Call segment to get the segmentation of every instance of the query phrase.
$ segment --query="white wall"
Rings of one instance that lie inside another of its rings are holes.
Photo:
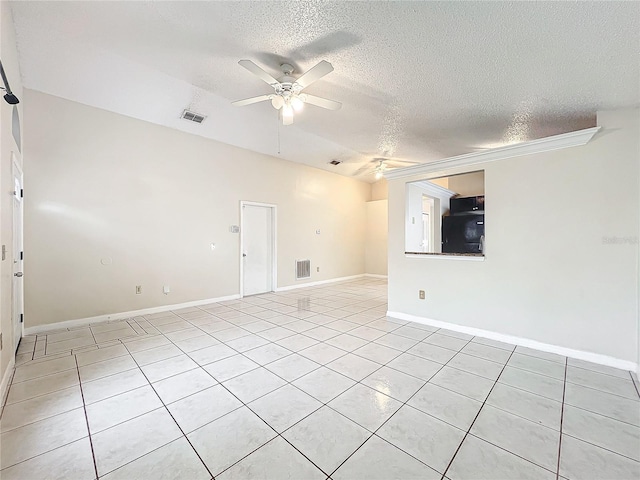
[[[388,220],[388,203],[386,199],[367,202],[366,207],[366,220],[365,265],[366,273],[378,275],[387,275],[388,270],[387,265],[387,253],[388,247],[387,242]]]
[[[0,380],[10,373],[7,370],[14,355],[16,345],[13,344],[12,323],[13,253],[13,195],[12,152],[14,152],[19,162],[21,162],[20,151],[12,135],[12,115],[13,107],[5,102],[2,98],[5,92],[0,92],[0,208],[1,244],[6,246],[6,259],[0,263],[0,331],[3,337],[3,347],[0,353]],[[8,2],[2,1],[0,5],[0,57],[13,92],[21,101],[17,107],[22,122],[24,135],[23,108],[23,93],[15,43],[15,35],[10,7]]]
[[[639,113],[637,109],[598,113],[598,124],[604,128],[585,146],[509,159],[485,164],[486,226],[486,258],[484,262],[427,258],[408,258],[404,256],[405,183],[421,179],[414,177],[389,181],[389,310],[515,336],[573,349],[605,355],[633,363],[638,360],[638,245],[631,243],[606,244],[604,237],[637,238],[639,234]],[[419,289],[426,290],[426,300],[418,300]],[[460,169],[432,175],[460,173]]]
[[[239,290],[239,234],[230,233],[229,226],[239,224],[240,200],[277,204],[278,287],[294,285],[294,260],[311,258],[312,282],[365,273],[364,245],[366,224],[365,203],[370,199],[371,185],[324,171],[259,154],[34,91],[25,90],[25,115],[28,126],[25,144],[27,195],[25,207],[25,263],[26,301],[25,322],[27,327],[86,317],[237,294]],[[171,287],[170,295],[162,295],[163,284]],[[142,285],[142,295],[135,295],[135,285]],[[112,265],[102,265],[101,260],[111,259]]]

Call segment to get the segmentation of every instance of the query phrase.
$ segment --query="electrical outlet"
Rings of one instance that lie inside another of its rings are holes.
[[[317,272],[320,272],[320,267],[317,267]]]
[[[136,294],[140,294],[142,293],[142,289],[141,285],[137,285],[139,286],[136,286]]]
[[[425,291],[423,290],[419,290],[419,299],[424,300],[425,298]]]

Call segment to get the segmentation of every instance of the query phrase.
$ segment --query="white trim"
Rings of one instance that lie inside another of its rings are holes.
[[[374,274],[367,273],[362,276],[366,277],[383,279],[388,279],[388,275]]]
[[[412,184],[418,187],[425,192],[431,196],[434,196],[438,198],[448,200],[455,195],[457,195],[457,193],[427,180],[421,180],[423,181],[412,182]]]
[[[394,179],[429,173],[457,167],[462,167],[533,154],[577,146],[581,146],[588,143],[601,127],[595,127],[581,130],[520,143],[457,156],[408,167],[399,168],[385,172],[384,177],[388,179]]]
[[[276,291],[277,292],[287,291],[296,289],[316,286],[326,284],[339,282],[362,278],[366,276],[370,276],[373,274],[360,274],[351,276],[341,277],[325,280],[318,281],[292,285],[277,288]]]
[[[243,207],[247,205],[271,208],[272,218],[272,283],[271,287],[273,292],[277,291],[277,209],[277,205],[273,204],[249,201],[240,201],[240,247],[239,268],[240,272],[239,276],[240,280],[239,291],[239,298],[244,298],[244,268],[243,257],[244,235],[244,223]]]
[[[11,344],[15,355],[20,339],[25,335],[24,323],[17,325],[13,322],[17,321],[19,313],[24,316],[24,276],[19,280],[22,290],[20,297],[19,305],[16,305],[14,287],[16,283],[14,276],[16,266],[12,265],[11,271]],[[12,264],[16,257],[16,237],[17,233],[16,224],[16,213],[20,219],[19,247],[18,245],[17,250],[24,252],[24,198],[18,196],[18,192],[14,192],[15,197],[18,198],[18,211],[16,212],[15,204],[12,197],[11,205],[12,213]],[[12,167],[11,182],[13,187],[15,180],[15,176],[19,177],[20,188],[24,190],[24,174],[18,158],[19,153],[11,151],[12,163]],[[18,328],[20,331],[20,338],[16,339],[15,333]],[[24,273],[24,261],[20,260],[20,267]]]
[[[15,370],[15,357],[12,356],[6,369],[1,381],[0,386],[0,408],[4,406],[7,396],[9,386]]]
[[[230,300],[235,300],[241,297],[237,294],[214,298],[192,301],[176,304],[153,307],[132,311],[101,315],[59,322],[49,324],[32,326],[25,329],[25,334],[28,335],[45,333],[49,331],[67,328],[75,328],[97,323],[123,319],[184,308],[203,305]]]
[[[431,326],[448,329],[454,331],[490,339],[502,342],[526,347],[546,352],[553,353],[598,364],[604,365],[628,371],[635,371],[638,366],[635,362],[620,359],[600,354],[558,346],[541,342],[534,340],[461,325],[436,320],[424,317],[397,312],[388,311],[387,316]]]
[[[409,253],[405,252],[405,258],[427,258],[445,260],[454,260],[475,261],[480,262],[485,261],[485,256],[480,256],[451,255],[431,254],[413,253]]]

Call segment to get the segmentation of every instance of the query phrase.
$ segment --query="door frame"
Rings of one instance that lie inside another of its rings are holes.
[[[271,209],[271,223],[272,265],[272,280],[271,291],[275,292],[277,288],[277,205],[273,204],[249,201],[240,201],[240,239],[239,262],[240,281],[239,288],[239,294],[240,298],[244,298],[244,264],[243,260],[244,240],[244,206],[251,206],[262,207]]]
[[[11,273],[11,322],[12,328],[11,333],[14,356],[18,348],[19,340],[15,343],[15,333],[18,326],[14,323],[20,314],[24,314],[24,277],[22,277],[22,293],[20,296],[20,305],[16,305],[14,288],[15,282],[14,275],[16,268],[13,263],[16,256],[16,251],[14,251],[16,234],[16,213],[21,217],[20,226],[20,230],[18,251],[23,251],[24,247],[24,199],[22,196],[19,202],[19,211],[16,212],[14,200],[12,198],[12,243],[11,260],[12,264]],[[13,151],[11,152],[12,162],[12,173],[11,177],[12,183],[15,187],[14,177],[19,177],[21,189],[24,189],[23,178],[24,178],[22,169],[19,164],[18,155]],[[24,323],[20,322],[19,327],[20,327],[21,339],[24,335]],[[14,195],[19,195],[20,193],[14,191]],[[24,271],[24,264],[22,264],[22,271]]]

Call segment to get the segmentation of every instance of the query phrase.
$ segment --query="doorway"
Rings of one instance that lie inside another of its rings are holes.
[[[276,266],[276,205],[241,201],[241,256],[240,293],[241,297],[274,291],[277,283]]]
[[[12,152],[13,178],[13,248],[12,252],[13,258],[13,262],[12,315],[14,353],[16,351],[23,333],[23,269],[23,175],[19,165],[18,160],[14,152]]]

